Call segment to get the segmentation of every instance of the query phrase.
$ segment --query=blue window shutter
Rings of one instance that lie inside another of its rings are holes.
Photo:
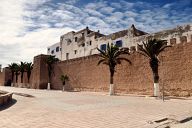
[[[106,44],[102,44],[100,47],[101,50],[106,51]]]
[[[121,41],[123,40],[119,40],[115,42],[117,43],[115,45],[118,47],[122,47],[123,42]]]

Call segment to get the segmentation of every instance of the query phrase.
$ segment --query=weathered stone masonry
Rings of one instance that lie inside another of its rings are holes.
[[[166,94],[170,95],[187,96],[192,95],[192,42],[187,42],[189,43],[184,43],[176,44],[172,47],[168,49],[163,53],[159,57],[161,61],[159,70],[160,76],[160,86],[165,85]],[[67,74],[71,80],[67,84],[68,89],[82,90],[97,91],[108,91],[109,81],[109,73],[107,65],[97,65],[99,58],[95,55],[92,56],[71,60],[59,62],[59,63],[55,65],[55,75],[52,79],[52,89],[62,89],[62,84],[59,78],[61,74]],[[115,83],[117,92],[125,93],[146,94],[152,94],[153,90],[153,86],[152,73],[148,63],[148,59],[142,56],[136,52],[127,57],[131,60],[132,64],[124,62],[120,65],[118,65],[116,70],[114,83]]]

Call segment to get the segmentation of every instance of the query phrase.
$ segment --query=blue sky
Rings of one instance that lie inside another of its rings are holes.
[[[171,28],[184,24],[192,23],[192,0],[119,0],[56,0],[35,0],[31,1],[27,0],[20,0],[16,1],[12,0],[0,0],[0,31],[1,29],[0,38],[0,54],[1,58],[0,63],[4,66],[12,62],[27,61],[32,61],[33,56],[43,53],[46,54],[46,47],[60,41],[59,40],[60,35],[64,34],[72,30],[76,31],[84,28],[87,26],[91,29],[96,30],[100,30],[101,33],[106,34],[112,33],[120,30],[129,28],[131,24],[135,24],[136,27],[149,33]]]

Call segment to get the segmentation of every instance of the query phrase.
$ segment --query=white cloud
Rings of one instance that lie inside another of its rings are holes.
[[[105,16],[99,12],[92,9],[85,9],[84,12],[87,13],[92,16],[103,17]]]
[[[121,6],[122,7],[124,8],[122,9],[130,9],[136,4],[134,3],[128,2],[124,0],[120,0]]]
[[[44,29],[40,29],[36,31],[30,32],[26,34],[22,37],[13,37],[9,39],[6,40],[6,42],[15,42],[12,44],[0,44],[0,50],[4,52],[1,52],[0,54],[1,56],[6,53],[6,54],[5,58],[1,58],[1,65],[2,63],[5,67],[8,63],[6,62],[12,62],[17,61],[15,62],[24,61],[32,61],[33,57],[39,54],[46,54],[46,48],[50,45],[55,43],[59,41],[59,37],[63,34],[73,30],[74,29],[67,28],[63,29],[59,28],[48,28]]]
[[[101,12],[105,14],[112,14],[115,9],[116,8],[111,7],[107,6],[109,7],[104,7],[99,10]]]
[[[65,3],[70,4],[75,4],[80,0],[66,0]]]
[[[115,8],[120,9],[122,7],[120,3],[117,3],[114,2],[110,3],[111,6]]]
[[[168,4],[163,5],[163,8],[170,8],[173,4],[168,3]]]
[[[24,11],[22,7],[23,6],[23,2],[22,0],[16,1],[12,1],[13,3],[14,4],[10,4],[10,2],[11,0],[1,0],[0,3],[0,29],[1,33],[0,34],[1,40],[3,40],[3,43],[7,43],[4,41],[6,41],[5,39],[10,37],[11,35],[15,36],[19,34],[17,33],[21,33],[21,30],[25,27],[23,26],[24,22],[22,19],[23,11]]]
[[[131,17],[135,17],[138,16],[138,13],[136,13],[132,11],[126,11],[125,14],[125,16]]]
[[[8,66],[6,65],[12,62],[27,61],[32,61],[33,57],[37,55],[42,53],[46,54],[46,49],[49,45],[59,41],[59,36],[69,31],[73,30],[74,29],[64,27],[64,29],[60,28],[50,28],[50,24],[46,22],[42,22],[41,24],[37,24],[36,25],[34,21],[28,19],[28,21],[24,20],[22,16],[29,16],[34,13],[27,10],[26,12],[27,6],[31,9],[38,6],[38,5],[48,1],[43,1],[35,0],[29,4],[27,0],[20,0],[16,1],[10,0],[1,0],[0,3],[0,31],[1,31],[0,35],[1,39],[0,44],[0,55],[1,57],[0,64],[3,64],[3,66]],[[30,26],[30,27],[37,26],[41,28],[27,33],[25,28]],[[41,19],[45,20],[46,19],[50,19],[45,15],[41,15]]]
[[[88,3],[85,7],[85,9],[91,9],[95,10],[105,7],[107,7],[107,2],[105,1],[99,1],[101,2]]]

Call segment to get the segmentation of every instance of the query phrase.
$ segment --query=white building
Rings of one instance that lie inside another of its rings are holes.
[[[121,31],[108,35],[104,35],[98,32],[95,32],[91,30],[87,27],[84,29],[77,32],[75,32],[73,31],[63,35],[60,38],[60,45],[62,49],[61,52],[61,60],[65,60],[82,57],[100,53],[97,51],[97,48],[103,49],[101,50],[106,50],[107,43],[113,43],[119,46],[120,47],[130,47],[134,44],[129,43],[129,39],[128,41],[127,38],[130,38],[144,35],[148,33],[138,30],[132,25],[133,26],[129,29]]]
[[[97,39],[105,35],[98,33],[100,32],[95,32],[91,30],[87,27],[86,28],[77,32],[75,32],[73,31],[61,36],[60,39],[60,45],[62,49],[61,54],[61,60],[66,60],[81,57],[85,56],[92,55],[94,50],[96,50],[97,46]]]
[[[73,31],[63,35],[60,38],[60,43],[51,46],[49,50],[49,55],[51,54],[52,50],[55,50],[52,55],[54,55],[58,56],[58,58],[62,60],[66,60],[76,58],[87,56],[99,53],[97,49],[98,48],[103,49],[101,50],[106,50],[107,44],[108,43],[112,44],[112,43],[120,47],[124,47],[129,49],[131,51],[136,51],[137,49],[137,44],[141,44],[142,42],[147,40],[150,37],[154,37],[154,38],[167,40],[168,44],[168,45],[172,45],[183,42],[187,42],[192,41],[192,25],[189,25],[179,26],[175,28],[158,32],[156,33],[149,34],[140,30],[136,29],[134,25],[133,25],[128,29],[124,30],[108,35],[104,35],[99,33],[99,31],[95,32],[91,30],[87,27],[84,29],[77,32]],[[58,46],[60,50],[61,49],[62,50],[57,52],[55,51]]]
[[[54,44],[48,47],[47,49],[47,53],[48,55],[52,55],[61,60],[61,51],[60,42],[55,44]]]

